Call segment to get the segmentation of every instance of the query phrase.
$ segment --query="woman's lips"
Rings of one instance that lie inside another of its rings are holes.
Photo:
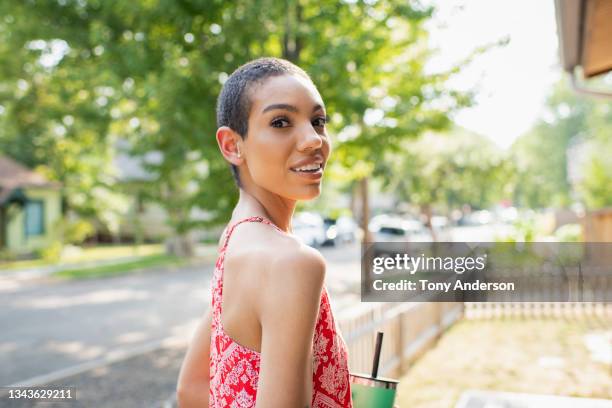
[[[291,172],[297,175],[305,178],[311,180],[321,179],[323,172],[323,167],[320,167],[319,169],[313,172],[298,171],[296,170],[290,169]]]

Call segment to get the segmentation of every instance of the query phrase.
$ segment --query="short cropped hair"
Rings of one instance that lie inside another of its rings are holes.
[[[308,74],[299,67],[287,60],[270,57],[265,57],[250,61],[236,69],[229,77],[224,84],[218,98],[216,111],[217,119],[217,127],[226,126],[237,132],[244,141],[248,133],[248,121],[252,104],[250,90],[254,84],[260,84],[270,77],[285,75],[294,75],[301,76],[312,82]],[[231,164],[232,173],[237,186],[241,187],[238,169],[235,165]]]

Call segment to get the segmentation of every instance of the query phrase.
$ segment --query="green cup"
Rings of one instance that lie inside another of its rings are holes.
[[[379,377],[374,378],[370,375],[365,374],[351,373],[350,376],[352,401],[354,408],[393,408],[395,400],[397,385],[399,381],[387,378]]]

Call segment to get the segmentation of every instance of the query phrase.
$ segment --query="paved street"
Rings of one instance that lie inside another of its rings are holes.
[[[0,273],[0,324],[3,329],[0,333],[0,385],[22,383],[30,380],[35,383],[85,371],[88,367],[123,359],[127,356],[158,347],[160,341],[170,338],[186,343],[210,300],[210,281],[212,274],[212,265],[209,263],[178,268],[152,270],[118,277],[67,282],[54,280],[31,274]],[[332,306],[337,312],[359,302],[360,263],[360,248],[358,244],[339,247],[325,247],[320,249],[328,264],[326,284],[332,296]],[[454,228],[451,232],[452,239],[467,241],[487,241],[493,238],[492,229],[486,226]]]
[[[0,282],[0,324],[3,329],[0,333],[0,385],[21,383],[28,380],[53,380],[54,375],[48,378],[35,378],[49,374],[68,375],[73,370],[78,372],[104,361],[114,361],[124,355],[154,347],[160,341],[169,337],[187,341],[210,298],[211,264],[151,271],[111,278],[63,282],[44,280],[19,280],[4,276]],[[358,300],[359,270],[359,246],[354,245],[339,249],[323,247],[322,251],[329,263],[327,286],[331,292],[340,294],[352,291],[353,295],[333,297],[333,308],[337,309]]]
[[[0,333],[0,385],[25,384],[72,385],[77,387],[79,394],[77,406],[158,406],[172,394],[185,348],[200,317],[205,311],[210,299],[211,263],[184,267],[153,270],[110,278],[73,281],[58,281],[33,274],[0,274],[0,324],[3,329]],[[360,264],[360,248],[358,243],[338,248],[326,247],[320,249],[328,264],[326,284],[330,292],[334,312],[345,310],[359,302]],[[456,235],[482,241],[488,232],[475,229],[457,230]]]
[[[0,324],[3,328],[0,334],[0,382],[4,385],[19,383],[34,377],[117,354],[169,336],[185,335],[204,309],[209,297],[208,287],[212,269],[209,265],[128,275],[120,277],[59,283],[37,282],[26,282],[16,289],[1,293]]]
[[[61,387],[74,387],[76,398],[72,403],[60,402],[56,403],[9,400],[0,398],[0,406],[4,408],[30,408],[34,407],[47,408],[92,408],[131,408],[140,407],[159,408],[164,407],[164,402],[170,399],[173,395],[179,370],[185,351],[184,347],[171,346],[165,347],[108,365],[95,368],[81,374],[54,381],[46,386]]]

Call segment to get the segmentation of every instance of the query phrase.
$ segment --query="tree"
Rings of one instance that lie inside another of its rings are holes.
[[[415,140],[404,143],[402,151],[388,156],[386,160],[380,161],[374,173],[387,173],[387,189],[396,193],[398,199],[420,206],[422,212],[427,218],[427,224],[432,231],[430,219],[434,209],[448,213],[454,209],[458,209],[467,204],[474,208],[486,208],[510,195],[509,175],[512,171],[512,165],[504,153],[487,138],[460,128],[455,128],[446,133],[428,133]]]
[[[1,7],[3,18],[0,22],[0,122],[0,151],[33,168],[38,168],[46,174],[48,178],[63,183],[62,196],[64,212],[73,211],[85,218],[97,219],[112,232],[117,232],[117,213],[122,211],[124,204],[113,191],[114,184],[111,153],[106,142],[111,119],[109,107],[115,97],[106,85],[109,79],[108,75],[99,71],[93,62],[76,55],[64,59],[63,64],[54,66],[54,59],[60,58],[66,50],[64,42],[58,39],[44,42],[33,37],[26,40],[19,37],[19,27],[27,23],[27,16],[18,8],[9,10],[4,2]]]
[[[179,241],[195,226],[216,224],[227,219],[237,197],[228,167],[219,153],[214,139],[216,98],[227,75],[242,63],[262,55],[282,56],[297,63],[309,72],[320,89],[332,118],[330,129],[336,134],[334,174],[343,173],[346,180],[365,179],[388,150],[398,150],[403,140],[414,137],[427,129],[441,129],[449,124],[448,112],[469,102],[469,97],[445,88],[445,81],[453,72],[426,74],[423,68],[429,53],[423,23],[432,15],[432,8],[413,2],[394,0],[375,2],[352,2],[289,0],[282,5],[268,0],[235,3],[203,0],[159,1],[19,1],[3,1],[4,26],[10,33],[8,50],[18,50],[17,57],[10,58],[13,79],[24,77],[22,60],[29,59],[34,66],[40,54],[26,47],[34,41],[47,47],[55,42],[65,43],[65,55],[41,73],[45,81],[65,87],[68,76],[75,78],[72,86],[62,90],[70,100],[85,90],[90,107],[97,108],[91,102],[104,97],[104,105],[93,111],[102,114],[99,122],[91,120],[85,111],[74,111],[61,103],[45,106],[36,101],[32,122],[46,129],[52,121],[48,114],[53,111],[61,118],[69,114],[83,126],[101,125],[94,143],[101,152],[112,151],[116,139],[128,139],[133,154],[142,157],[152,151],[159,153],[160,160],[145,165],[152,176],[148,181],[145,195],[161,204],[169,213],[169,221]],[[206,210],[208,217],[196,221],[190,216],[195,209]],[[70,134],[69,138],[76,146],[89,145],[77,135]],[[40,132],[32,131],[32,141],[38,141]],[[3,138],[8,141],[18,133],[10,132]],[[20,128],[26,118],[15,118]]]
[[[612,139],[603,140],[598,138],[587,143],[586,150],[585,159],[581,169],[583,173],[580,180],[577,184],[577,192],[588,209],[599,209],[607,207],[612,207],[612,162],[609,157],[612,157]]]
[[[612,127],[612,111],[610,102],[578,94],[569,87],[566,80],[562,80],[556,84],[548,98],[544,115],[529,132],[517,140],[512,148],[517,166],[515,201],[519,204],[535,208],[544,207],[566,207],[574,200],[582,200],[589,208],[598,208],[612,204],[612,198],[609,194],[609,186],[612,181],[612,174],[607,159],[612,153],[609,137]],[[580,180],[571,185],[568,173],[568,164],[573,164],[577,161],[584,161],[577,170],[580,174]],[[579,149],[570,149],[571,146],[583,146]],[[577,154],[584,149],[585,155]]]

